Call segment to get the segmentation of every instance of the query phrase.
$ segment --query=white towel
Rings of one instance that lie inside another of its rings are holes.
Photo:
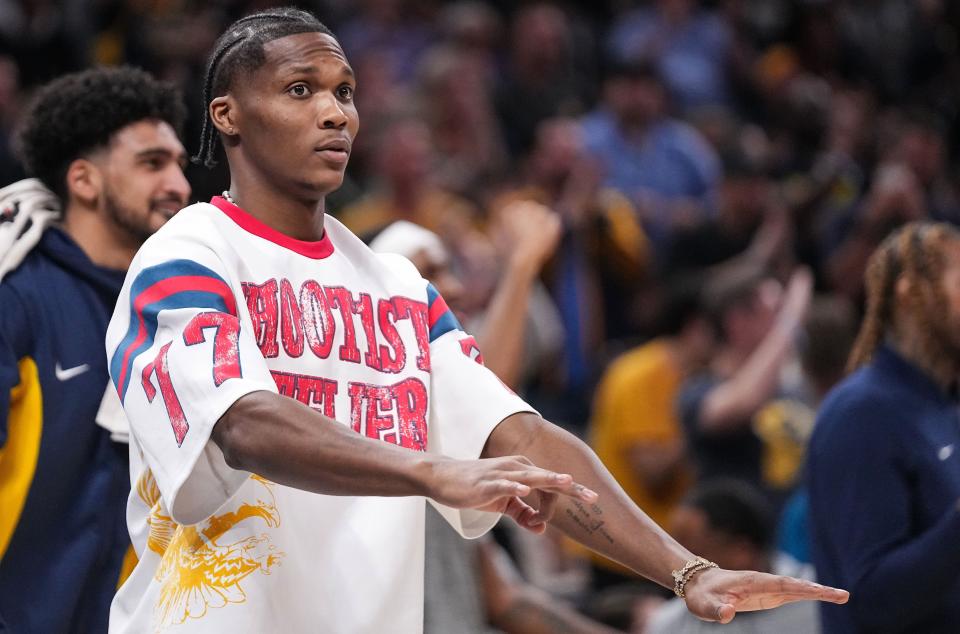
[[[109,382],[102,398],[100,406],[95,418],[97,425],[109,431],[113,441],[129,445],[129,424],[123,407],[113,383]]]
[[[0,189],[0,280],[19,265],[30,251],[39,241],[45,229],[60,217],[60,203],[57,197],[37,179],[31,178],[19,181]]]

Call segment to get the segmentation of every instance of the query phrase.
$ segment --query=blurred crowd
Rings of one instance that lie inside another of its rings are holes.
[[[862,312],[866,260],[892,228],[924,218],[960,224],[960,4],[942,0],[685,0],[543,2],[388,0],[298,2],[314,12],[336,32],[358,77],[357,102],[362,124],[343,188],[328,200],[328,211],[379,249],[405,252],[436,285],[476,338],[488,366],[544,415],[588,440],[636,503],[684,544],[725,567],[812,573],[802,469],[819,402],[842,376]],[[19,112],[35,88],[59,74],[97,64],[134,64],[181,87],[191,108],[184,143],[193,152],[199,141],[203,68],[215,38],[233,19],[274,4],[260,1],[120,0],[0,0],[0,185],[23,177],[10,140]],[[589,558],[558,538],[533,538],[505,532],[497,537],[529,582],[576,604],[592,617],[628,631],[672,631],[663,595],[612,562]],[[216,169],[188,168],[194,199],[204,200],[228,187],[224,161]]]

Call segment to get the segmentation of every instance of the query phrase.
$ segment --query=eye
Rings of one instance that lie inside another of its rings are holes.
[[[352,101],[354,96],[354,88],[348,84],[344,84],[337,88],[337,95],[341,100],[346,101]]]
[[[304,97],[309,96],[310,92],[309,88],[306,84],[302,83],[298,83],[289,87],[287,90],[288,93],[295,97]]]

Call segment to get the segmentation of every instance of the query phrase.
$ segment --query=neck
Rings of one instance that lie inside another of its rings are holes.
[[[302,197],[270,187],[257,178],[247,178],[245,174],[239,173],[231,165],[231,183],[229,194],[235,204],[249,214],[273,229],[297,240],[314,241],[322,239],[324,232],[323,224],[324,220],[325,196],[310,195]]]
[[[958,364],[953,355],[945,352],[942,347],[937,345],[930,333],[922,330],[918,325],[911,325],[900,329],[889,337],[888,342],[902,357],[919,368],[932,379],[943,391],[947,392],[958,378]]]
[[[126,270],[142,243],[132,238],[119,227],[104,220],[104,215],[98,210],[77,204],[69,203],[65,211],[61,227],[77,244],[89,259],[98,266],[116,270]]]

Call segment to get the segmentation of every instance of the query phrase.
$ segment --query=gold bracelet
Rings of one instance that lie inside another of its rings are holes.
[[[690,580],[696,573],[709,568],[718,568],[718,565],[701,557],[697,557],[694,559],[686,562],[681,569],[672,571],[672,575],[674,580],[674,593],[680,598],[685,598],[685,587]]]

